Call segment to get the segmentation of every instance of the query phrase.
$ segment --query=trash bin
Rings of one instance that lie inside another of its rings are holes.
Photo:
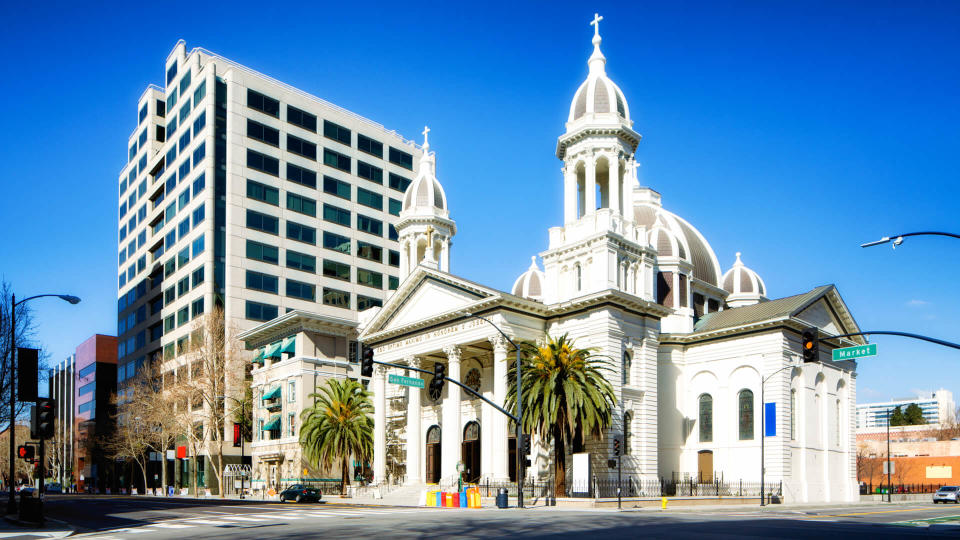
[[[43,522],[42,505],[42,498],[31,496],[34,494],[29,493],[21,493],[20,497],[19,512],[19,519],[26,522],[37,523]]]
[[[501,509],[508,508],[508,490],[505,488],[499,488],[496,498],[496,506]]]

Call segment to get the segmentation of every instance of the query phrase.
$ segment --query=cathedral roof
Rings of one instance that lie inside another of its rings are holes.
[[[543,288],[545,281],[545,273],[538,268],[536,260],[536,256],[531,256],[531,266],[522,274],[516,280],[511,290],[513,295],[522,297],[538,301],[542,301]]]
[[[648,240],[651,246],[658,250],[658,257],[677,257],[693,265],[693,277],[715,287],[719,287],[720,266],[717,257],[703,235],[687,221],[661,207],[659,194],[652,190],[646,189],[639,192],[634,208],[634,221],[639,226],[645,227],[649,232]]]
[[[721,311],[709,313],[700,318],[694,327],[694,332],[706,332],[745,325],[768,320],[788,317],[800,311],[825,294],[836,288],[834,285],[824,285],[816,288],[806,293],[759,303],[742,307],[725,309]]]
[[[439,181],[436,177],[436,154],[429,152],[429,144],[426,139],[430,128],[425,128],[424,135],[423,153],[420,162],[418,177],[410,184],[405,192],[402,204],[401,212],[417,214],[438,215],[446,218],[449,214],[445,193]]]
[[[599,34],[599,22],[602,18],[596,14],[593,23],[595,30],[595,34],[592,40],[594,50],[588,61],[589,71],[587,78],[579,87],[571,103],[568,122],[572,122],[586,116],[597,120],[606,118],[618,122],[624,122],[631,126],[628,104],[620,88],[606,75],[605,68],[606,59],[600,50],[601,38]]]

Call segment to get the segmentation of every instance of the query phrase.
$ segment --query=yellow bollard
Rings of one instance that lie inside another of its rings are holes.
[[[666,508],[667,510],[667,503],[668,499],[666,497],[662,497],[661,502],[661,509],[665,510]]]

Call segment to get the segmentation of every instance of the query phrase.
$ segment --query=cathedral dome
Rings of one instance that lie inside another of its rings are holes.
[[[621,90],[605,73],[605,64],[606,60],[600,49],[601,40],[598,30],[598,24],[602,17],[595,16],[594,24],[595,32],[592,42],[594,46],[594,50],[588,61],[589,69],[588,77],[579,87],[571,103],[568,122],[572,122],[584,116],[592,115],[596,119],[610,119],[631,124],[628,104]]]
[[[522,274],[516,280],[512,288],[512,294],[537,301],[542,301],[542,296],[543,286],[545,282],[545,274],[537,267],[536,256],[531,256],[531,266]]]
[[[659,194],[649,189],[639,189],[635,192],[634,223],[647,229],[649,244],[658,251],[658,257],[677,257],[693,266],[693,278],[715,287],[719,287],[720,266],[717,258],[709,244],[700,232],[684,219],[664,209],[661,205]]]
[[[435,154],[429,152],[429,145],[425,139],[418,175],[414,181],[410,184],[405,192],[401,208],[401,212],[421,214],[425,213],[430,215],[437,214],[444,216],[449,215],[445,193],[439,181],[436,177],[436,169]]]
[[[727,304],[732,307],[737,307],[754,304],[766,299],[766,291],[764,282],[757,273],[743,264],[741,260],[741,253],[737,252],[735,264],[722,276],[722,287],[729,293]]]

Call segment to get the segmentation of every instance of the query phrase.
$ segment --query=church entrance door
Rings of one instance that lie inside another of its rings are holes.
[[[427,483],[438,483],[440,479],[441,463],[440,445],[441,439],[441,434],[439,426],[432,426],[427,432],[425,458],[426,456],[426,472],[425,477]],[[415,466],[411,463],[410,466]]]
[[[464,430],[464,435],[462,445],[462,461],[465,467],[463,474],[463,480],[470,483],[477,482],[481,475],[480,444],[480,424],[474,421],[467,424]]]
[[[703,450],[698,453],[698,481],[701,483],[709,483],[713,482],[713,472],[714,468],[713,452],[709,450]]]

